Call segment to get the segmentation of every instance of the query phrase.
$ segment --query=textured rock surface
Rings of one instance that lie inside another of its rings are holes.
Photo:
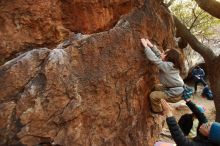
[[[48,47],[52,48],[65,39],[68,35],[70,31],[85,33],[91,33],[106,30],[115,25],[121,15],[129,12],[133,9],[143,4],[143,0],[104,0],[62,0],[33,0],[35,1],[27,0],[18,0],[14,1],[2,0],[0,2],[0,59],[1,57],[0,64],[13,57],[18,53],[22,51],[27,51],[34,47],[48,46]]]
[[[62,13],[63,23],[64,26],[72,31],[76,32],[87,33],[93,33],[98,31],[102,31],[113,27],[119,19],[120,16],[129,12],[133,10],[133,8],[139,7],[143,5],[143,0],[110,0],[112,1],[106,0],[89,0],[91,1],[85,0],[77,0],[69,1],[71,0],[67,1],[62,1],[61,6]]]
[[[160,47],[169,48],[174,47],[172,28],[172,24],[170,16],[157,0],[145,1],[145,6],[132,11],[128,15],[121,17],[116,26],[109,30],[89,35],[73,35],[67,40],[56,48],[51,50],[46,48],[36,49],[27,52],[8,62],[0,67],[0,108],[1,112],[0,117],[0,145],[42,145],[42,143],[52,143],[67,146],[99,146],[103,145],[110,146],[152,146],[160,130],[161,126],[162,117],[151,116],[148,96],[156,80],[157,69],[148,61],[146,61],[140,41],[141,37],[146,36],[155,41]]]

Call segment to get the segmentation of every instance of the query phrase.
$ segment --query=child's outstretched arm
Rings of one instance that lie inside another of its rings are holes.
[[[148,45],[148,47],[150,47],[152,51],[156,54],[157,57],[161,58],[161,52],[157,47],[157,46],[152,44],[148,39],[145,39]]]
[[[148,46],[148,42],[145,38],[141,38],[141,41],[142,45],[146,48],[151,46]]]
[[[157,56],[156,55],[151,49],[149,46],[147,41],[145,40],[147,39],[142,38],[141,41],[142,44],[145,48],[145,54],[148,59],[156,65],[157,65],[159,69],[165,72],[169,71],[171,67],[167,62],[162,61],[162,59]]]

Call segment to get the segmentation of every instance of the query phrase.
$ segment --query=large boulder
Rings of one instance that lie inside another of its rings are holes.
[[[163,117],[151,114],[148,96],[157,80],[157,70],[154,65],[145,59],[143,48],[140,42],[140,37],[147,37],[156,43],[161,48],[170,48],[174,47],[173,34],[173,24],[170,15],[160,1],[148,0],[144,3],[140,1],[140,5],[121,17],[115,26],[109,27],[102,27],[109,30],[96,33],[84,35],[80,34],[71,34],[69,38],[62,43],[52,49],[43,48],[33,49],[24,53],[0,66],[0,108],[1,112],[0,117],[0,145],[26,145],[31,146],[49,144],[47,145],[78,146],[99,146],[103,145],[110,146],[152,146],[158,136],[161,129]],[[32,3],[33,7],[44,10],[43,2],[39,3],[31,1],[25,1]],[[52,7],[47,7],[48,18],[53,18],[50,14]],[[120,4],[119,0],[111,4],[110,10],[115,5]],[[44,18],[38,27],[44,28]],[[44,5],[53,3],[48,0],[44,0]],[[102,12],[101,10],[94,7],[94,12]],[[132,1],[124,0],[124,3],[132,3]],[[35,30],[29,29],[30,33]],[[81,15],[82,19],[86,15]],[[56,27],[60,25],[52,24]],[[96,31],[100,29],[92,28]],[[68,3],[68,0],[62,2]],[[69,2],[70,5],[75,2]],[[103,21],[109,21],[104,18]],[[74,28],[68,28],[69,31]],[[108,9],[108,5],[104,8]],[[23,40],[20,36],[19,40]],[[89,11],[86,13],[93,13]]]

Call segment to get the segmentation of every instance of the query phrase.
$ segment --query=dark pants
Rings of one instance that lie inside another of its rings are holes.
[[[202,79],[195,79],[195,83],[194,87],[195,93],[197,90],[197,85],[200,83],[202,83],[204,87],[207,85],[205,81],[203,80],[205,79],[200,78]]]

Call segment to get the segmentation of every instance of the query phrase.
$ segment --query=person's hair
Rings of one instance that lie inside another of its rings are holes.
[[[182,62],[183,60],[182,55],[178,51],[174,49],[170,49],[170,50],[166,52],[166,59],[165,57],[166,61],[168,61],[173,63],[175,68],[179,69],[181,71],[183,66]]]
[[[201,67],[199,66],[194,67],[197,69],[198,69]]]
[[[193,114],[185,114],[181,116],[178,122],[178,124],[180,127],[185,136],[188,136],[190,132],[191,128],[192,130],[193,124]]]

